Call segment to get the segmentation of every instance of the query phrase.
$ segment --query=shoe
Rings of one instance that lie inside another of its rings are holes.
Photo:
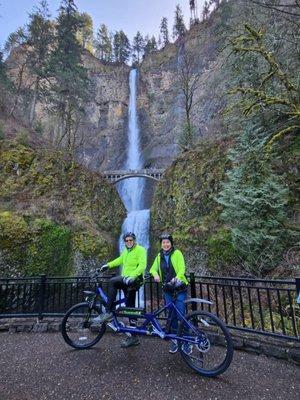
[[[123,348],[127,348],[133,346],[139,345],[140,343],[140,341],[138,337],[136,336],[128,336],[126,339],[121,342],[121,347]]]
[[[178,345],[177,340],[171,340],[169,347],[169,353],[172,353],[173,354],[177,352],[178,350]]]
[[[113,314],[111,313],[104,313],[96,317],[91,320],[93,326],[99,325],[103,323],[103,322],[107,322],[113,319]]]
[[[186,355],[190,355],[192,353],[193,349],[193,348],[192,344],[188,342],[184,342],[182,345],[182,350]]]

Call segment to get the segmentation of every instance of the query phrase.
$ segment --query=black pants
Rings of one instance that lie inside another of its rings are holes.
[[[123,278],[122,276],[118,276],[110,279],[108,283],[108,300],[107,304],[106,309],[107,312],[111,312],[113,308],[113,304],[116,299],[117,292],[119,289],[123,290],[125,297],[127,297],[126,304],[127,307],[135,307],[135,303],[136,293],[139,287],[136,281],[131,285],[127,285],[123,283]]]

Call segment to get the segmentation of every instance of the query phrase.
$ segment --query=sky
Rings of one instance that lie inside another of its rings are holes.
[[[167,17],[169,22],[169,31],[172,32],[172,28],[176,4],[179,4],[184,14],[186,25],[188,25],[190,16],[189,4],[189,0],[77,0],[76,3],[79,11],[88,13],[92,16],[94,24],[94,32],[98,29],[101,23],[105,23],[111,31],[123,29],[131,40],[138,30],[144,35],[148,34],[158,36],[160,22],[162,17]],[[9,34],[14,31],[19,27],[25,24],[28,19],[28,13],[32,11],[33,7],[38,4],[39,0],[0,0],[0,46],[3,46]],[[48,2],[52,17],[55,17],[60,4],[60,0],[48,0]],[[200,13],[204,0],[197,0],[199,12]]]

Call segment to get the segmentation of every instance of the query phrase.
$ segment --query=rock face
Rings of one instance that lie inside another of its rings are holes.
[[[129,86],[128,82],[130,67],[124,64],[118,65],[102,63],[86,50],[84,57],[84,64],[88,71],[91,82],[90,100],[85,106],[85,114],[79,127],[78,134],[84,136],[84,143],[77,154],[77,160],[92,170],[100,170],[115,169],[121,167],[125,158],[127,130],[127,122],[129,91]],[[57,124],[52,115],[47,110],[43,103],[38,102],[35,111],[35,124],[40,126],[44,137],[53,141]],[[17,119],[24,124],[28,124],[30,112],[31,102],[28,96],[28,87],[31,82],[25,67],[22,82],[22,92],[20,96],[14,114]],[[10,56],[7,62],[8,69],[12,79],[17,83],[21,66],[24,61],[24,54],[21,49],[16,49]]]
[[[114,169],[122,167],[126,154],[127,123],[129,92],[129,86],[128,81],[130,68],[125,65],[116,66],[103,64],[89,53],[86,54],[85,65],[89,72],[92,82],[91,102],[86,105],[86,115],[81,128],[84,132],[86,138],[84,147],[78,154],[78,159],[91,169],[96,170],[103,170]]]

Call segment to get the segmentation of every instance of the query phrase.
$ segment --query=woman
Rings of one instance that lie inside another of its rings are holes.
[[[158,255],[157,255],[149,272],[154,278],[155,282],[163,284],[164,298],[166,304],[173,300],[173,296],[175,289],[177,292],[174,302],[176,307],[182,314],[185,314],[185,301],[187,297],[187,288],[188,282],[185,275],[185,263],[183,255],[181,251],[174,248],[173,238],[170,234],[166,233],[160,236],[161,249]],[[178,330],[178,321],[177,316],[173,313],[171,321],[171,331],[176,334]],[[178,349],[178,345],[177,340],[172,340],[170,344],[169,353],[176,353]],[[185,342],[183,349],[185,352],[190,353],[189,344]]]

